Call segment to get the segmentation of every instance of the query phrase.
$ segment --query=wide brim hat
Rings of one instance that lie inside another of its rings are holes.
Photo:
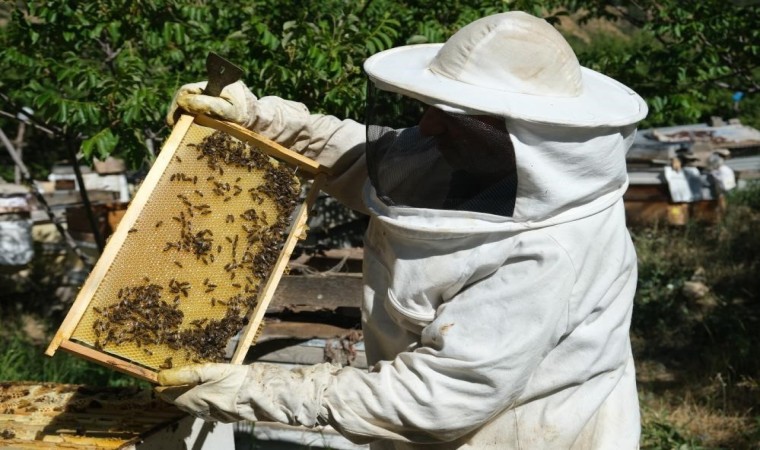
[[[560,33],[544,20],[521,12],[509,12],[489,16],[475,21],[459,30],[445,44],[424,44],[399,47],[377,53],[365,61],[364,68],[370,79],[379,89],[398,93],[454,113],[498,115],[531,122],[581,127],[622,126],[636,123],[646,116],[648,109],[643,99],[633,90],[611,78],[580,65],[574,53]]]

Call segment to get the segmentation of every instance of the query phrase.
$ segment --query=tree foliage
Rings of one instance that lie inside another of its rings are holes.
[[[693,123],[713,115],[728,117],[740,115],[749,123],[760,127],[760,101],[756,98],[760,87],[760,29],[757,25],[757,18],[760,13],[758,2],[729,2],[714,0],[687,2],[676,0],[647,0],[625,1],[578,0],[563,2],[569,10],[577,11],[575,16],[579,22],[585,23],[594,18],[604,18],[627,31],[624,37],[597,35],[590,45],[582,46],[579,56],[586,65],[609,75],[636,89],[648,101],[650,112],[647,123],[653,125],[664,125]],[[744,97],[740,107],[734,104],[734,96],[739,91]]]
[[[732,114],[730,96],[737,90],[745,93],[741,112],[754,122],[760,114],[756,99],[758,54],[757,6],[709,0],[705,2],[566,0],[462,1],[444,2],[429,0],[327,0],[316,2],[262,0],[217,2],[182,0],[86,1],[38,0],[5,2],[0,11],[8,16],[0,31],[0,125],[5,129],[24,105],[34,109],[33,122],[52,133],[45,142],[74,145],[88,158],[116,153],[139,165],[168,133],[162,119],[173,92],[183,83],[205,79],[205,56],[210,50],[221,54],[245,69],[245,81],[257,95],[277,95],[301,101],[313,110],[361,120],[366,93],[360,64],[371,54],[394,46],[425,42],[441,42],[466,23],[484,15],[509,10],[525,10],[558,24],[565,15],[582,23],[602,17],[624,32],[614,39],[600,30],[589,43],[574,39],[582,63],[613,76],[643,94],[652,111],[646,125],[664,125],[700,120],[713,114]]]

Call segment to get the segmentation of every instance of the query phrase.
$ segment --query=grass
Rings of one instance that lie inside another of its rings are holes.
[[[18,329],[12,330],[3,334],[0,338],[0,348],[4,349],[0,356],[0,381],[32,381],[83,384],[88,384],[98,386],[129,386],[138,385],[147,387],[148,384],[107,369],[60,351],[50,358],[44,355],[45,346],[32,342]]]
[[[59,349],[52,358],[44,354],[50,340],[60,324],[70,304],[61,300],[61,295],[69,289],[69,298],[75,289],[68,285],[78,283],[72,278],[72,257],[62,254],[60,246],[36,242],[35,257],[29,266],[20,271],[6,268],[0,273],[0,350],[0,381],[39,381],[106,386],[150,386],[145,382],[73,356]]]
[[[760,186],[756,185],[732,195],[728,212],[719,224],[689,223],[686,227],[676,228],[655,226],[632,230],[639,259],[639,285],[635,302],[632,335],[636,359],[643,421],[642,449],[711,449],[760,450],[760,331],[760,261],[756,255],[760,254]]]
[[[632,333],[642,414],[642,450],[760,450],[760,282],[760,192],[760,184],[732,195],[728,213],[718,225],[692,223],[680,228],[655,225],[631,230],[639,257],[639,282],[635,303]],[[147,384],[59,351],[52,359],[43,355],[44,349],[66,310],[50,307],[60,303],[56,295],[67,274],[56,272],[63,264],[48,259],[56,257],[42,250],[28,274],[36,282],[24,285],[8,275],[0,275],[0,349],[0,381],[21,380],[115,386]],[[692,289],[699,284],[705,289]]]
[[[44,355],[48,340],[31,339],[26,329],[31,324],[38,323],[35,318],[27,315],[22,316],[22,320],[15,320],[4,313],[3,330],[0,334],[0,348],[4,349],[0,356],[0,381],[46,381],[59,383],[86,384],[97,386],[149,386],[145,382],[121,374],[76,357],[61,350],[51,357]]]

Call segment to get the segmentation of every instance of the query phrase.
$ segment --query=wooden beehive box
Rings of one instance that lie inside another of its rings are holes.
[[[46,352],[51,356],[59,347],[101,364],[155,383],[158,370],[198,362],[242,362],[260,327],[265,311],[298,239],[305,236],[307,215],[318,193],[324,168],[315,162],[236,125],[200,116],[182,116],[105,248]]]

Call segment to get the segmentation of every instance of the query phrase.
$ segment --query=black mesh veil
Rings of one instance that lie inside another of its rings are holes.
[[[446,113],[416,100],[393,93],[379,90],[369,81],[366,122],[367,126],[367,166],[370,180],[381,200],[390,205],[453,210],[474,211],[509,216],[513,214],[517,184],[514,150],[503,120],[499,118]]]

